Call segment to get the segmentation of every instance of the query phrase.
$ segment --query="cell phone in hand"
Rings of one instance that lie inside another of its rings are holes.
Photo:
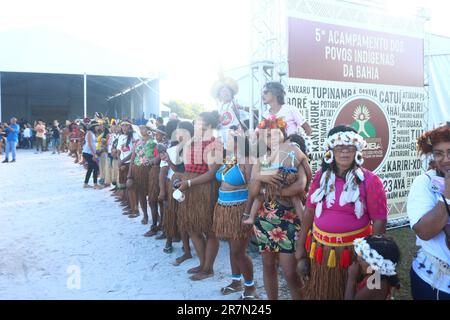
[[[181,180],[179,179],[175,179],[177,180],[173,181],[173,186],[176,190],[177,189],[179,188],[181,184]]]

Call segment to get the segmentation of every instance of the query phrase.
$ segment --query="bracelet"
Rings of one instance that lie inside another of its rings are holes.
[[[187,183],[188,183],[188,187],[191,187],[191,180],[188,180]]]

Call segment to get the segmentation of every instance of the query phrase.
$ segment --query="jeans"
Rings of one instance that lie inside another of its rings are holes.
[[[413,300],[450,300],[450,294],[436,289],[433,289],[431,285],[421,279],[411,267],[410,274],[411,288]]]
[[[24,138],[24,147],[27,149],[31,149],[32,147],[32,145],[31,138],[26,138],[28,137]]]
[[[53,152],[59,152],[60,140],[60,138],[52,138],[53,150]]]
[[[94,184],[97,184],[97,180],[99,171],[99,167],[97,162],[93,160],[93,156],[92,155],[87,153],[83,153],[83,156],[86,161],[88,164],[88,170],[87,170],[84,183],[87,184],[89,181],[91,175],[93,172],[93,178]]]
[[[5,159],[8,160],[10,151],[12,154],[12,160],[16,160],[16,148],[17,142],[15,141],[6,141],[5,152]]]

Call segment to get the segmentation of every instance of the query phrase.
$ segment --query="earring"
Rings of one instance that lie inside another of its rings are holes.
[[[332,150],[328,150],[325,154],[324,158],[324,162],[328,164],[331,164],[332,163],[334,159],[334,155]]]
[[[355,161],[358,166],[361,166],[364,162],[364,160],[363,155],[361,151],[357,151],[355,155]]]

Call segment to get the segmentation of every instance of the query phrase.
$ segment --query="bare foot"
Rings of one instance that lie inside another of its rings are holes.
[[[143,235],[146,237],[151,237],[157,234],[157,230],[155,225],[152,225],[151,229]]]
[[[129,218],[136,218],[140,215],[139,211],[134,211],[136,212],[131,212],[131,215],[130,213]]]
[[[214,272],[212,271],[206,272],[202,271],[200,272],[195,274],[190,277],[191,280],[196,281],[205,280],[203,279],[209,278],[214,276]]]
[[[197,266],[197,267],[192,268],[187,271],[187,273],[191,274],[195,274],[201,272],[202,267],[201,266]]]
[[[141,221],[142,224],[147,225],[148,223],[148,217],[144,217]]]
[[[164,233],[165,232],[162,233],[156,237],[154,238],[157,240],[167,239],[166,238],[166,237]]]
[[[85,184],[84,183],[83,188],[93,188],[91,185]]]
[[[176,259],[174,263],[173,264],[174,266],[178,266],[184,262],[185,261],[192,258],[192,255],[190,254],[183,254],[183,255],[177,258]]]

